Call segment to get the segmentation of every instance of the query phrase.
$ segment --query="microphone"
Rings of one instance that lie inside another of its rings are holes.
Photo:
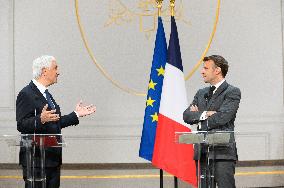
[[[204,97],[206,101],[206,105],[208,105],[209,93],[206,93],[205,92]],[[206,130],[208,133],[208,118],[206,118]]]
[[[208,101],[209,95],[210,94],[206,93],[204,95],[205,100]]]
[[[36,128],[36,122],[37,124],[36,119],[37,112],[35,107],[34,115],[35,119],[34,124],[34,132]]]

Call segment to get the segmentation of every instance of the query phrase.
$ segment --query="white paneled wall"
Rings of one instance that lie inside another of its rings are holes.
[[[15,118],[15,101],[17,94],[31,79],[31,63],[34,58],[43,54],[54,55],[58,61],[60,72],[59,83],[49,88],[62,109],[63,113],[67,113],[73,110],[76,103],[81,99],[87,102],[96,104],[98,110],[94,116],[80,119],[80,125],[62,130],[68,144],[64,149],[64,163],[127,163],[146,162],[138,157],[138,153],[145,106],[145,97],[135,96],[122,91],[111,84],[97,69],[88,54],[81,37],[76,18],[74,1],[70,0],[53,1],[49,0],[0,0],[0,73],[1,77],[0,86],[0,135],[7,134],[17,134]],[[283,74],[283,37],[281,12],[284,6],[282,0],[222,0],[218,27],[209,54],[221,54],[229,61],[230,67],[227,78],[228,82],[239,87],[242,92],[242,99],[236,122],[238,150],[240,160],[255,160],[284,159],[284,139]],[[141,92],[146,92],[153,50],[155,32],[147,36],[139,30],[139,16],[132,15],[132,22],[106,26],[110,13],[109,3],[116,1],[78,0],[80,17],[90,48],[94,53],[98,62],[120,83]],[[217,1],[208,0],[178,1],[184,3],[183,19],[177,19],[184,68],[186,75],[198,60],[205,47],[212,29]],[[0,163],[17,163],[18,148],[9,148],[1,136],[0,141]],[[198,71],[187,83],[188,98],[190,102],[197,89],[204,86]],[[136,8],[139,1],[135,3],[124,0],[119,0],[136,13],[142,10]],[[169,35],[169,18],[165,16],[164,23],[167,39]],[[146,27],[153,27],[152,18],[142,20],[149,23]],[[118,3],[112,5],[116,8],[120,8]],[[188,21],[189,25],[184,22]]]

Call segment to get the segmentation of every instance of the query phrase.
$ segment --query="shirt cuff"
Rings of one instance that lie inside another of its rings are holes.
[[[78,119],[79,119],[79,117],[78,112],[74,111]]]
[[[203,121],[207,119],[206,112],[207,114],[207,111],[203,111],[203,112],[200,117],[200,121]]]

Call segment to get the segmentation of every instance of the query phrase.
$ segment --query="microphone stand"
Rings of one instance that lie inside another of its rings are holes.
[[[212,150],[210,151],[210,143],[208,143],[206,147],[207,147],[207,152],[206,156],[207,166],[208,173],[206,177],[207,177],[208,188],[215,188],[215,158],[214,141],[212,144]],[[210,133],[209,134],[208,117],[206,120],[206,133],[205,137],[207,140],[207,137]],[[211,151],[212,153],[212,158],[210,162],[210,153]],[[213,134],[215,133],[210,132]]]
[[[213,155],[213,157],[212,166],[210,163],[210,145],[206,143],[206,140],[209,134],[209,127],[208,118],[210,117],[207,117],[206,120],[206,125],[205,140],[205,144],[207,148],[206,157],[206,166],[207,164],[206,171],[206,186],[209,188],[213,187],[214,183],[214,157]],[[209,95],[207,92],[204,96],[204,97],[206,101],[206,106],[208,106],[208,103]],[[212,150],[214,156],[214,146],[213,147],[213,150]]]
[[[36,119],[37,112],[35,107],[34,118],[35,116],[34,125],[34,131],[32,145],[33,152],[32,156],[33,154],[32,161],[32,175],[33,173],[32,177],[33,175],[32,182],[32,186],[31,184],[32,188],[36,187],[35,186],[35,154],[36,150],[35,152],[36,146],[36,122],[37,124]]]

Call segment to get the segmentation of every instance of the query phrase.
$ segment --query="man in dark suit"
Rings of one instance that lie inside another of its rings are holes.
[[[57,78],[59,74],[58,66],[54,57],[50,56],[41,56],[33,61],[33,80],[19,92],[16,102],[16,112],[17,130],[23,134],[61,134],[61,129],[73,125],[79,124],[79,118],[94,113],[96,110],[95,106],[91,105],[84,106],[81,101],[77,105],[75,111],[67,115],[61,115],[60,108],[51,95],[47,90],[49,86],[57,82]],[[45,149],[45,162],[46,184],[46,188],[60,188],[60,167],[62,163],[62,149],[58,147],[54,147]],[[20,164],[23,168],[23,178],[25,181],[25,188],[31,188],[31,182],[27,180],[27,172],[25,148],[21,148],[19,156]],[[39,165],[39,152],[35,151],[35,172],[36,174],[40,172]],[[41,187],[40,183],[36,182],[35,187]]]
[[[198,90],[191,105],[184,111],[183,118],[186,123],[193,124],[198,124],[197,131],[234,131],[234,124],[241,97],[240,89],[229,84],[225,81],[225,77],[228,71],[228,63],[222,56],[216,55],[203,58],[204,64],[201,73],[205,83],[208,83],[212,86]],[[235,182],[234,176],[235,172],[235,165],[237,158],[237,150],[233,132],[230,138],[230,143],[226,145],[214,147],[214,152],[212,152],[212,147],[205,144],[200,145],[196,144],[194,145],[195,151],[194,159],[199,161],[199,169],[201,176],[201,187],[208,187],[209,182],[208,171],[210,175],[214,172],[214,180],[210,187],[215,187],[216,182],[219,188],[235,188]],[[208,153],[210,165],[208,170],[207,165],[206,156]]]

